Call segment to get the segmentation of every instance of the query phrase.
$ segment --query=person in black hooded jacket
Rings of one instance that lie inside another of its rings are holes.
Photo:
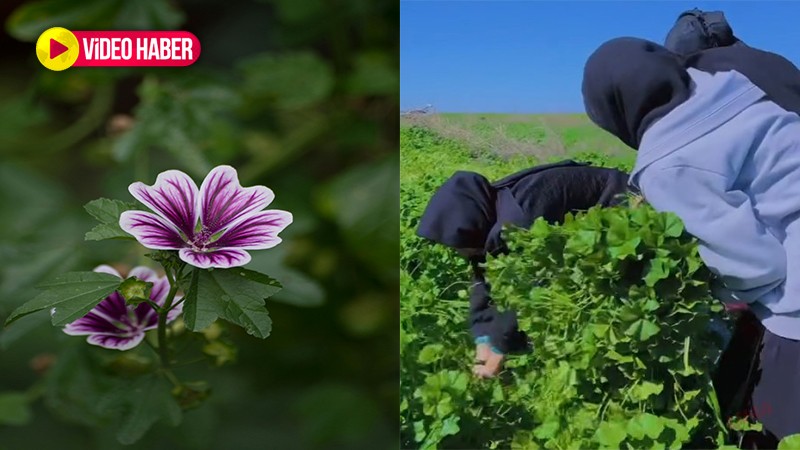
[[[745,45],[734,33],[722,11],[703,11],[696,8],[684,12],[679,15],[674,25],[670,30],[665,40],[664,47],[672,52],[682,56],[687,56],[694,53],[716,47],[739,46]]]
[[[461,171],[456,173],[435,192],[422,215],[417,232],[419,236],[454,249],[470,260],[473,272],[473,285],[470,296],[469,326],[476,343],[476,365],[473,370],[477,376],[490,377],[499,371],[504,354],[524,351],[528,347],[527,336],[518,329],[516,315],[512,309],[500,313],[492,303],[489,284],[485,280],[482,264],[487,254],[496,255],[509,252],[501,236],[502,226],[530,227],[539,216],[551,223],[561,222],[567,213],[586,210],[596,205],[609,206],[616,205],[627,190],[628,174],[617,170],[590,166],[569,160],[558,163],[536,166],[509,176],[493,183],[478,173]]]
[[[750,347],[744,365],[723,355],[715,383],[723,415],[735,415],[742,410],[763,425],[764,433],[751,437],[759,448],[773,448],[779,439],[800,432],[800,371],[800,289],[796,269],[800,220],[800,171],[797,158],[800,140],[800,69],[782,56],[743,45],[711,48],[682,57],[655,43],[629,36],[605,41],[586,61],[582,89],[586,111],[593,122],[639,152],[630,183],[640,188],[645,200],[659,211],[672,211],[683,220],[686,230],[698,239],[701,257],[716,276],[713,295],[731,305],[745,304],[756,317],[752,345],[744,338],[744,346],[729,346],[726,355]],[[723,381],[728,388],[718,389]]]

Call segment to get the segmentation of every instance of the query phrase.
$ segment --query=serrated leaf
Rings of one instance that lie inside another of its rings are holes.
[[[119,219],[122,212],[129,210],[139,209],[135,203],[129,203],[118,200],[113,200],[104,198],[100,198],[89,202],[83,208],[101,223],[85,234],[85,240],[99,240],[119,238],[128,239],[134,239],[131,235],[123,231],[119,225]]]
[[[89,272],[70,272],[53,278],[37,286],[45,291],[33,299],[14,310],[6,321],[7,325],[22,317],[35,312],[51,308],[55,308],[51,315],[51,323],[56,326],[63,326],[83,316],[90,310],[118,288],[122,281],[119,277],[105,273]]]
[[[118,224],[99,224],[86,233],[84,239],[88,241],[97,241],[109,239],[128,239],[132,240],[135,238],[122,230]]]
[[[89,202],[84,205],[84,209],[91,215],[102,223],[118,223],[121,213],[127,210],[136,209],[137,205],[133,203],[124,202],[119,200],[115,200],[103,198],[100,198]]]
[[[267,337],[271,330],[271,320],[265,306],[265,299],[279,291],[281,287],[279,282],[264,274],[240,268],[211,270],[194,269],[183,309],[186,326],[192,331],[199,331],[211,325],[218,317],[242,327],[249,334],[262,339]]]

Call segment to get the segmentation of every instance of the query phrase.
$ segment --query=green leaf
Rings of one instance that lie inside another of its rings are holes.
[[[639,424],[640,428],[644,431],[645,435],[653,439],[657,439],[665,428],[662,420],[658,417],[649,413],[643,413],[631,420]]]
[[[534,436],[540,439],[546,440],[555,437],[557,433],[560,428],[560,423],[556,420],[550,420],[535,428],[533,432]]]
[[[681,220],[678,216],[673,213],[666,213],[665,222],[665,226],[664,235],[668,237],[677,237],[681,236],[684,230],[683,224]]]
[[[620,245],[608,248],[609,253],[612,258],[619,259],[623,259],[637,254],[637,248],[641,242],[641,238],[637,236],[624,242]]]
[[[190,330],[199,331],[211,325],[218,317],[244,328],[248,334],[262,339],[267,337],[271,330],[271,320],[265,306],[265,299],[282,289],[280,283],[264,274],[241,268],[208,270],[194,269],[183,309],[185,323]]]
[[[112,200],[104,198],[100,198],[92,201],[84,205],[84,209],[101,223],[85,234],[85,240],[99,240],[119,238],[130,239],[134,239],[131,235],[123,231],[119,225],[119,221],[121,213],[128,210],[138,209],[137,205],[132,203],[128,203],[118,200]]]
[[[100,409],[109,412],[122,410],[122,419],[116,434],[119,442],[125,445],[136,443],[157,421],[163,421],[172,426],[179,424],[182,418],[182,411],[171,393],[169,384],[163,377],[153,374],[140,377],[118,389],[114,390],[99,405]]]
[[[785,437],[778,443],[777,450],[795,450],[800,449],[800,434],[794,434]]]
[[[91,201],[84,205],[84,209],[95,218],[102,223],[114,223],[119,221],[120,214],[126,210],[135,209],[136,205],[132,203],[128,203],[118,200],[113,200],[104,198],[100,198],[95,200]]]
[[[420,420],[413,423],[414,427],[415,439],[416,442],[420,442],[424,440],[427,435],[424,425],[424,421]]]
[[[637,401],[644,401],[648,399],[651,395],[656,395],[660,394],[663,390],[663,384],[658,384],[647,381],[643,381],[632,388],[630,394],[633,399]]]
[[[118,224],[98,224],[85,234],[85,240],[90,241],[97,241],[109,239],[134,239],[131,235],[123,231]]]
[[[594,251],[594,247],[600,239],[600,232],[592,230],[579,230],[569,238],[565,247],[565,251],[573,252],[579,255],[586,255],[591,253]]]
[[[460,431],[459,422],[461,417],[455,416],[448,416],[442,423],[442,428],[441,430],[442,436],[455,435]]]
[[[751,422],[749,418],[745,417],[738,417],[729,419],[728,428],[734,431],[756,431],[761,432],[763,429],[763,425],[759,422]]]
[[[90,272],[70,272],[53,278],[47,282],[41,283],[38,287],[44,291],[33,299],[14,310],[6,321],[7,325],[24,316],[42,310],[54,308],[51,319],[52,324],[56,326],[63,326],[83,316],[90,310],[118,288],[122,280],[116,276],[104,273]]]
[[[20,426],[29,423],[32,418],[32,414],[27,393],[21,392],[0,392],[0,425],[5,425]]]
[[[593,438],[600,444],[607,447],[619,448],[620,444],[625,440],[627,433],[624,425],[619,422],[602,422],[598,428]]]
[[[666,261],[660,258],[656,258],[651,261],[650,269],[644,279],[647,286],[652,287],[660,280],[667,278],[669,275],[669,266]]]
[[[630,327],[625,332],[626,335],[636,337],[641,341],[645,341],[660,332],[660,327],[652,321],[644,319],[640,319],[631,324]]]
[[[423,348],[420,352],[418,356],[418,362],[422,364],[430,364],[440,359],[444,348],[442,344],[429,344]]]

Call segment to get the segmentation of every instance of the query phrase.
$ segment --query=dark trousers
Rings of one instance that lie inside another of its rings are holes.
[[[764,329],[752,313],[744,311],[738,320],[732,340],[721,357],[714,379],[714,383],[721,409],[725,419],[732,417],[750,417],[762,423],[764,432],[749,432],[736,436],[741,448],[754,449],[776,448],[779,440],[786,436],[800,432],[800,341],[783,338]]]

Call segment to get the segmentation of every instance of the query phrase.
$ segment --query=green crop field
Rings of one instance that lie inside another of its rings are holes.
[[[442,137],[449,138],[468,146],[494,153],[500,156],[522,154],[547,158],[578,154],[586,152],[599,152],[612,156],[635,157],[634,152],[612,136],[592,124],[585,114],[544,115],[532,114],[515,115],[511,114],[467,114],[445,113],[441,114],[406,117],[400,120],[403,126],[417,125],[432,130]]]
[[[724,342],[707,326],[713,319],[730,326],[730,317],[709,294],[710,273],[698,257],[696,241],[685,233],[681,222],[675,215],[659,213],[633,198],[623,206],[580,213],[555,227],[538,220],[530,230],[510,230],[506,235],[511,254],[487,261],[487,275],[497,307],[517,310],[520,326],[532,340],[533,352],[509,357],[499,378],[478,380],[471,373],[475,350],[467,329],[468,265],[452,251],[417,238],[414,231],[433,191],[456,170],[472,170],[493,180],[535,164],[569,157],[599,165],[630,169],[636,155],[589,123],[585,116],[446,115],[406,116],[401,119],[401,328],[401,448],[511,448],[516,449],[631,448],[732,448],[730,429],[754,426],[740,421],[723,423],[710,377]]]

